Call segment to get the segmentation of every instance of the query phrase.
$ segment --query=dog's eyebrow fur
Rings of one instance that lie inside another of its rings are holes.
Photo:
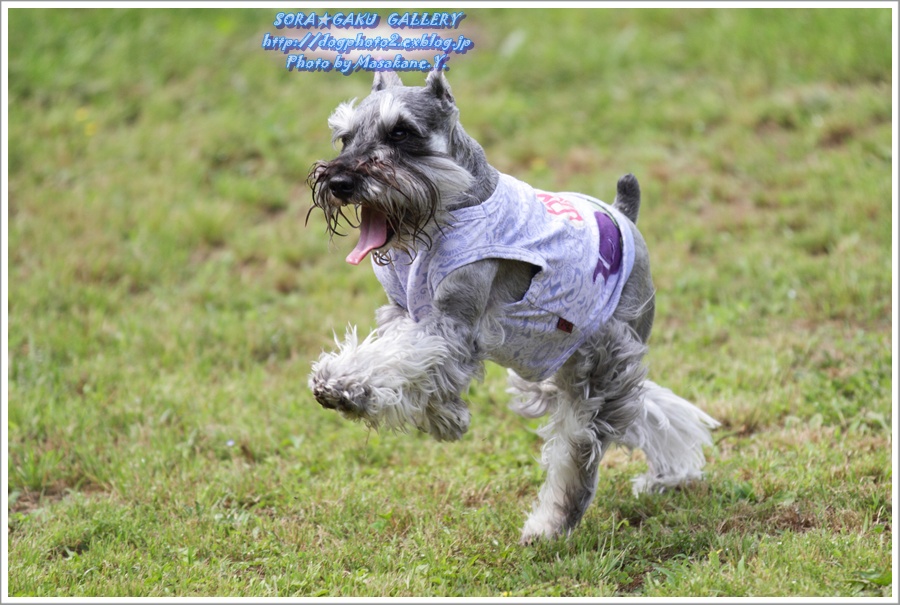
[[[356,113],[356,109],[354,106],[356,99],[355,98],[347,102],[341,103],[332,113],[328,119],[328,125],[332,132],[332,143],[344,136],[352,131],[352,127],[353,119]]]
[[[397,125],[408,113],[405,105],[401,100],[390,94],[385,94],[379,105],[379,109],[381,122],[380,126],[385,132],[389,131]]]

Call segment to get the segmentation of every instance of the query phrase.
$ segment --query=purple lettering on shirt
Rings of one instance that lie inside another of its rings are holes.
[[[622,259],[622,252],[620,244],[620,233],[612,219],[605,212],[594,212],[597,223],[599,235],[599,259],[593,275],[594,282],[599,274],[603,274],[604,280],[608,280],[610,275],[618,272],[620,268]]]

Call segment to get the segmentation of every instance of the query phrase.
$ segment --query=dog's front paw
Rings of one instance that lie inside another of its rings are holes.
[[[332,409],[354,416],[361,416],[366,408],[366,402],[369,397],[369,390],[362,384],[343,384],[339,381],[329,380],[313,375],[310,379],[310,387],[317,402],[325,408]]]
[[[426,426],[422,428],[435,439],[439,441],[453,441],[461,439],[468,429],[470,422],[470,413],[463,399],[456,399],[429,405],[426,417]]]

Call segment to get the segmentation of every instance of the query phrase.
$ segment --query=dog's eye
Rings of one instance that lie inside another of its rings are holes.
[[[407,139],[409,135],[409,131],[401,127],[394,127],[388,134],[388,139],[393,142],[401,142]]]

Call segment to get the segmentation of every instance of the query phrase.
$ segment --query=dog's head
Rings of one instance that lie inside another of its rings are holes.
[[[431,246],[434,230],[439,229],[444,210],[472,185],[473,177],[456,159],[460,150],[454,149],[458,124],[458,113],[448,82],[440,71],[432,71],[423,87],[405,87],[395,72],[376,72],[371,94],[356,106],[355,100],[338,105],[328,120],[334,146],[341,145],[340,153],[334,160],[315,162],[307,179],[313,192],[313,204],[324,211],[328,231],[332,236],[338,233],[341,216],[349,226],[360,229],[360,241],[346,259],[356,265],[371,251],[377,262],[387,262],[386,251],[393,248],[414,252],[418,246]],[[353,207],[351,218],[344,214],[345,207]]]

